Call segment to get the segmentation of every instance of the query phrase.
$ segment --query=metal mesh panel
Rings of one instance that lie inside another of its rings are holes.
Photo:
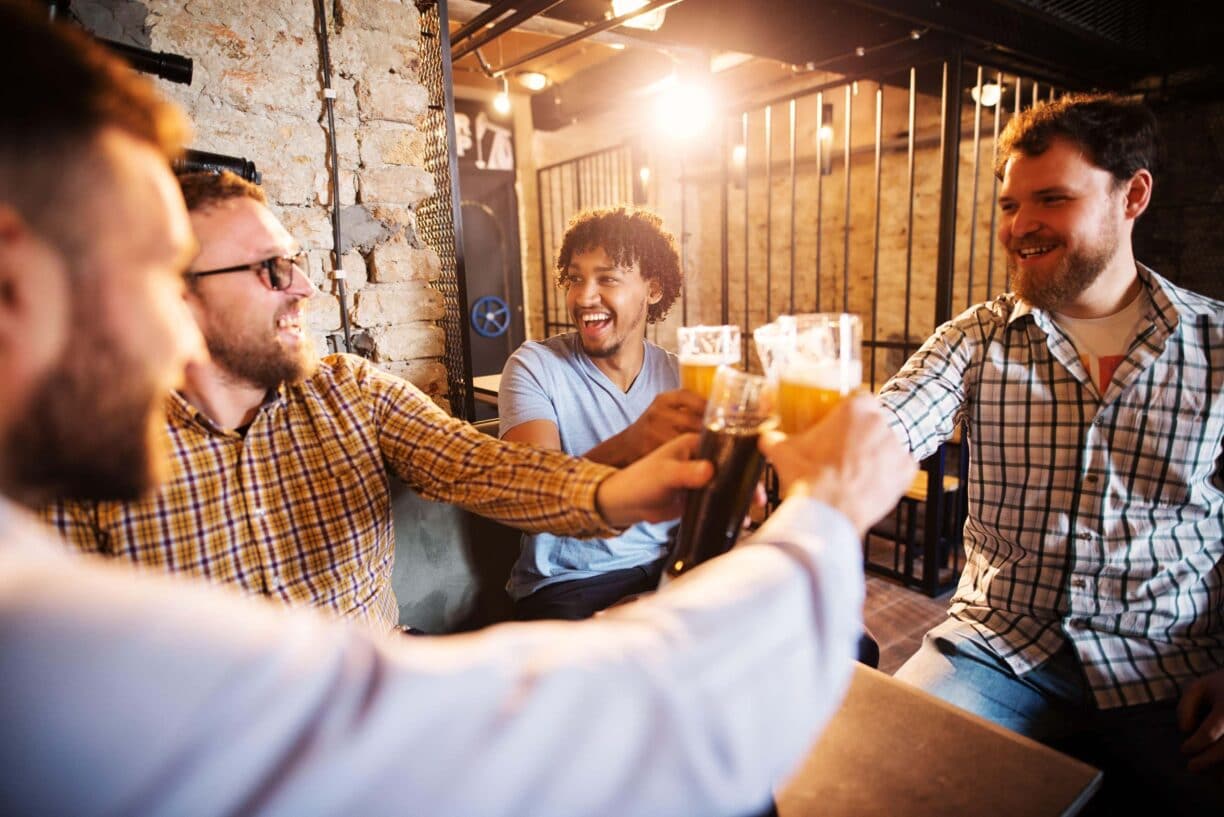
[[[468,310],[458,195],[452,87],[451,83],[449,34],[444,4],[418,1],[421,34],[419,78],[429,94],[429,109],[420,126],[426,137],[424,168],[433,175],[436,193],[419,204],[416,210],[417,233],[438,255],[441,261],[441,275],[433,286],[443,293],[445,312],[441,322],[446,340],[444,358],[448,381],[448,395],[453,413],[470,420],[476,418],[471,383],[471,360],[466,318]]]

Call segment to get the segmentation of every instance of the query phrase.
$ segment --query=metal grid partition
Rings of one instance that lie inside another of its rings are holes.
[[[542,338],[569,329],[570,323],[563,299],[557,296],[553,267],[569,220],[580,211],[590,208],[616,206],[632,203],[638,199],[634,151],[628,144],[581,156],[537,169],[539,239],[541,268],[540,282],[543,306]]]
[[[704,278],[689,283],[682,309],[687,323],[732,323],[741,326],[743,365],[760,370],[750,342],[752,330],[786,312],[841,311],[859,314],[864,326],[864,380],[876,391],[939,325],[966,307],[1006,290],[1006,267],[995,248],[997,182],[993,173],[994,146],[1001,128],[1016,111],[1061,92],[1057,87],[971,62],[958,54],[921,64],[894,67],[870,76],[843,79],[788,97],[732,112],[723,122],[717,167],[698,167],[682,175],[680,202],[698,201],[698,219],[717,220],[717,239],[704,241],[699,262]],[[943,448],[924,464],[925,480],[879,532],[894,542],[888,553],[868,546],[868,566],[935,595],[955,581],[959,568],[957,543],[965,509],[966,440]]]
[[[448,379],[448,395],[453,413],[470,421],[475,421],[475,404],[471,385],[472,375],[471,355],[466,318],[468,312],[457,163],[449,34],[446,5],[435,0],[422,0],[416,4],[420,14],[421,41],[419,78],[429,93],[429,109],[419,126],[426,139],[424,166],[434,177],[436,193],[419,204],[416,210],[418,234],[440,257],[442,274],[433,285],[443,293],[445,312],[441,322],[446,339],[444,360]]]

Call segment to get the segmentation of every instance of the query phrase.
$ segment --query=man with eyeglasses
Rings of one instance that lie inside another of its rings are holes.
[[[231,174],[192,173],[179,179],[200,250],[188,269],[186,301],[206,341],[212,360],[190,364],[183,389],[168,396],[166,430],[173,457],[172,478],[154,495],[132,502],[61,502],[48,509],[48,516],[78,548],[225,583],[293,605],[319,606],[389,631],[398,625],[399,611],[391,581],[395,552],[388,470],[428,499],[450,502],[523,529],[577,535],[608,535],[654,511],[630,507],[601,485],[615,468],[498,441],[447,415],[419,390],[352,355],[318,356],[302,325],[305,303],[317,291],[305,273],[300,247],[267,207],[262,189]]]

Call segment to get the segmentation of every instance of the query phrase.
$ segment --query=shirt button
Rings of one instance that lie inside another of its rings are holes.
[[[1068,627],[1077,630],[1085,628],[1086,624],[1085,620],[1081,618],[1072,618],[1068,620]]]
[[[1093,539],[1093,533],[1086,531],[1082,531],[1076,534],[1076,538],[1086,541]]]
[[[1084,578],[1077,576],[1071,579],[1071,586],[1078,589],[1082,589],[1086,586],[1086,582]]]
[[[1085,477],[1085,482],[1094,484],[1099,481],[1099,476],[1095,474],[1090,474]]]
[[[1093,425],[1099,427],[1104,425],[1107,420],[1103,417],[1099,416],[1093,420]]]

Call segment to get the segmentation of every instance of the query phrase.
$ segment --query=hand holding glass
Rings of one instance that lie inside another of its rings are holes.
[[[765,462],[757,447],[760,433],[776,426],[772,386],[766,378],[736,370],[728,366],[719,366],[713,378],[696,457],[711,460],[715,470],[713,478],[701,489],[689,491],[675,543],[666,562],[665,577],[675,577],[703,561],[729,550],[737,540]]]

